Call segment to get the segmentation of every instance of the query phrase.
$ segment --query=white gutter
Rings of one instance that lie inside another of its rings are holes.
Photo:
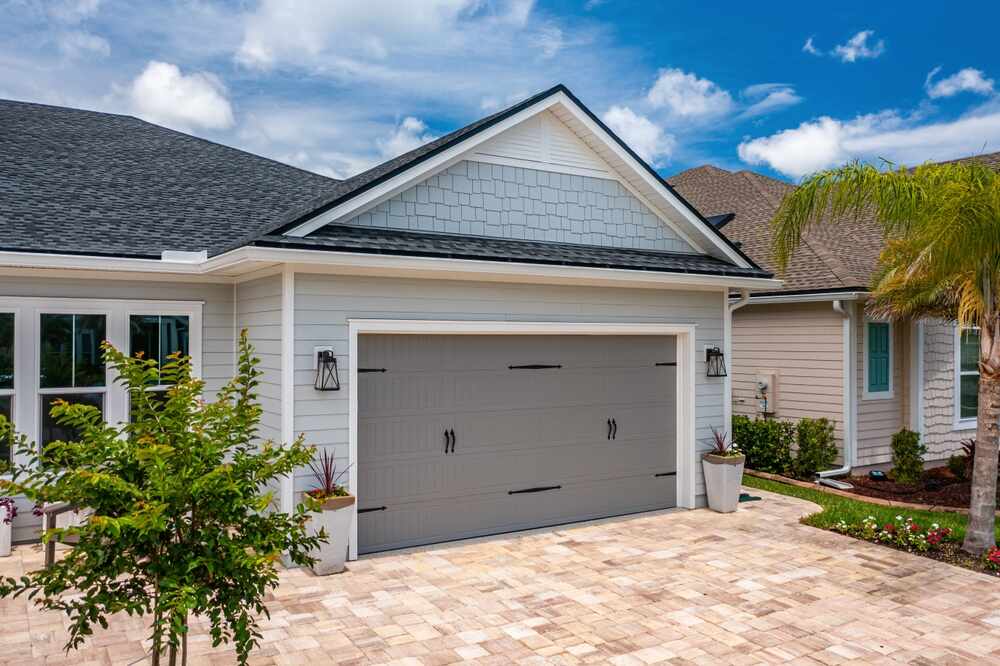
[[[123,272],[189,276],[218,279],[223,282],[242,274],[257,270],[265,263],[300,265],[302,270],[346,274],[534,283],[541,282],[578,285],[665,288],[675,287],[712,289],[722,287],[765,290],[780,287],[782,283],[778,280],[763,278],[545,264],[375,254],[245,246],[202,261],[181,261],[13,252],[0,252],[0,274],[5,267],[20,269],[51,269],[69,271]]]
[[[797,303],[806,302],[851,301],[867,297],[869,293],[860,291],[842,292],[844,291],[836,291],[832,292],[793,293],[783,294],[755,295],[750,298],[754,304],[767,304],[797,302]]]
[[[856,387],[854,383],[856,360],[854,356],[854,308],[845,309],[843,300],[833,300],[832,307],[842,318],[843,365],[843,386],[842,391],[843,413],[842,421],[843,439],[843,466],[835,469],[818,472],[818,483],[833,485],[840,482],[829,480],[823,483],[826,478],[849,475],[856,460],[856,440],[854,430],[854,415],[856,411]]]

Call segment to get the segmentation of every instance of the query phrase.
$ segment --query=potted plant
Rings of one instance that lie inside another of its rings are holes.
[[[724,513],[735,512],[738,506],[745,460],[745,456],[734,448],[726,433],[713,428],[712,449],[703,455],[702,464],[706,485],[709,507],[715,511]]]
[[[13,520],[17,515],[17,508],[13,498],[8,496],[0,497],[0,557],[5,557],[10,556],[11,552],[12,538],[12,524]]]
[[[313,572],[318,575],[328,575],[344,571],[348,551],[353,508],[357,499],[339,482],[349,467],[338,473],[334,456],[324,449],[310,465],[318,486],[306,493],[321,503],[321,509],[313,514],[310,524],[313,534],[326,535],[326,541],[321,543],[317,552],[313,554],[316,560],[312,567]]]

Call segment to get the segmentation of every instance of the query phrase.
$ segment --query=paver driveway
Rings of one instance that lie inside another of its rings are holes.
[[[764,501],[742,505],[737,514],[721,515],[706,511],[672,512],[365,559],[351,564],[350,573],[321,579],[303,571],[284,571],[254,663],[303,664],[352,663],[443,664],[475,659],[480,663],[744,664],[785,662],[810,663],[1000,663],[1000,582],[983,575],[802,526],[796,520],[816,507],[799,500],[762,493]],[[0,658],[9,663],[129,663],[142,658],[144,629],[138,621],[122,617],[81,652],[67,656],[59,651],[65,639],[61,616],[37,611],[20,599],[0,601]],[[190,642],[198,663],[232,663],[232,653],[211,648],[198,627]],[[24,547],[0,562],[0,574],[12,575],[41,562],[38,549]]]

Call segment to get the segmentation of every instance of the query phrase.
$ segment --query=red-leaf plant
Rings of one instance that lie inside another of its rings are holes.
[[[336,458],[326,449],[321,449],[318,454],[316,459],[310,463],[310,467],[316,480],[317,487],[307,492],[314,498],[321,501],[331,497],[349,495],[348,491],[340,481],[350,468],[350,465],[338,473]]]

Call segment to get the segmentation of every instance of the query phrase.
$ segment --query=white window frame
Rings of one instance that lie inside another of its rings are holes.
[[[18,393],[19,373],[18,352],[19,354],[21,340],[19,335],[21,327],[21,315],[20,308],[0,305],[0,315],[12,314],[14,317],[14,338],[13,342],[14,350],[13,367],[14,383],[12,388],[8,389],[0,388],[0,397],[11,397],[11,402],[10,419],[14,424],[15,429],[17,428],[18,410],[19,404]],[[16,451],[11,451],[11,458],[8,462],[12,462],[16,455]],[[0,478],[5,478],[9,476],[9,471],[8,473]]]
[[[15,312],[15,386],[14,423],[16,431],[35,443],[39,440],[41,421],[41,395],[58,393],[104,393],[104,417],[108,423],[121,424],[128,420],[128,397],[125,389],[114,383],[115,373],[107,367],[105,387],[73,387],[62,389],[40,389],[40,330],[41,314],[102,314],[106,316],[105,331],[108,341],[121,351],[129,348],[129,318],[130,314],[147,315],[183,315],[189,317],[190,329],[189,351],[192,358],[192,372],[195,377],[201,377],[202,367],[203,301],[149,300],[24,297],[0,297],[0,312]],[[15,454],[15,463],[26,463]]]
[[[885,400],[894,398],[895,338],[895,330],[892,321],[881,319],[874,319],[866,317],[863,321],[863,347],[862,351],[863,361],[862,390],[862,397],[866,400]],[[889,352],[889,366],[888,370],[889,384],[888,390],[872,392],[868,391],[869,383],[869,328],[868,323],[888,324]]]
[[[961,376],[966,375],[979,374],[978,365],[975,373],[961,371],[961,334],[964,329],[955,323],[953,337],[954,388],[953,395],[953,430],[968,430],[977,429],[978,417],[966,418],[961,418]],[[978,326],[972,328],[978,330]]]

